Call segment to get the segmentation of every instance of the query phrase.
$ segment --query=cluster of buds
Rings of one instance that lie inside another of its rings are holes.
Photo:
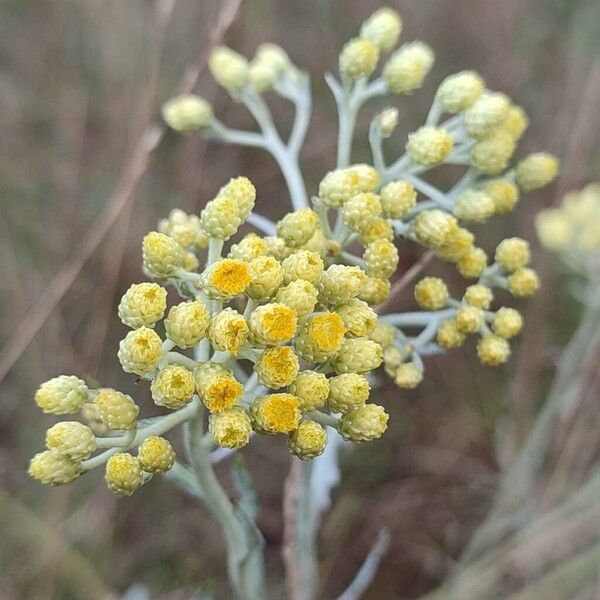
[[[510,355],[509,341],[524,325],[520,312],[508,307],[492,308],[495,288],[505,289],[518,299],[533,294],[539,285],[526,240],[506,238],[497,246],[492,264],[467,226],[514,210],[521,193],[547,185],[557,174],[558,160],[546,153],[531,154],[511,168],[512,156],[527,125],[526,113],[503,94],[488,90],[479,74],[464,70],[441,82],[425,124],[407,136],[404,154],[388,167],[383,159],[382,140],[393,135],[398,113],[392,107],[374,118],[369,132],[374,164],[350,164],[341,151],[337,168],[324,175],[311,206],[303,200],[290,161],[297,160],[298,135],[306,128],[296,121],[288,146],[276,137],[261,93],[271,90],[299,102],[299,81],[307,81],[281,48],[265,43],[250,61],[228,48],[216,48],[208,62],[215,79],[233,96],[250,107],[264,133],[231,131],[216,119],[208,102],[197,96],[178,97],[163,105],[163,118],[175,131],[188,132],[207,127],[211,136],[272,149],[274,157],[283,162],[296,210],[283,216],[265,235],[250,232],[231,244],[243,222],[254,224],[255,186],[244,176],[229,180],[196,217],[175,209],[142,242],[143,272],[154,281],[132,285],[119,303],[118,316],[130,330],[119,345],[118,358],[124,370],[147,382],[153,402],[166,413],[153,419],[138,420],[138,407],[130,396],[111,389],[90,390],[78,377],[61,376],[42,385],[35,397],[45,412],[64,415],[80,411],[84,422],[62,422],[48,430],[47,450],[31,459],[30,474],[45,484],[67,483],[94,467],[106,463],[106,481],[111,490],[127,496],[155,475],[165,473],[176,464],[173,448],[162,434],[205,412],[211,444],[233,450],[247,445],[253,434],[285,436],[290,453],[304,460],[313,459],[325,450],[328,434],[337,431],[344,439],[359,443],[377,439],[386,431],[388,416],[384,408],[370,401],[372,371],[382,366],[400,388],[414,388],[424,377],[423,357],[461,346],[468,335],[478,335],[477,354],[484,365],[502,365]],[[346,143],[353,115],[362,101],[382,93],[405,94],[420,88],[435,59],[432,50],[421,41],[408,42],[390,55],[379,79],[369,83],[382,53],[393,52],[401,32],[401,18],[392,9],[381,9],[363,23],[359,35],[344,46],[338,60],[343,86],[330,77],[328,81],[341,108],[340,147]],[[399,237],[429,249],[470,281],[460,300],[452,297],[444,280],[427,276],[416,284],[413,295],[422,311],[378,316],[378,306],[389,297],[399,258],[395,241]],[[466,174],[448,191],[440,191],[421,176],[441,164],[465,165]],[[167,288],[171,284],[184,301],[167,308]]]

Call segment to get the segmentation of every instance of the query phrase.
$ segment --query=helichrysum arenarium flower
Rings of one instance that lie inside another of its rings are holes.
[[[195,392],[195,379],[193,373],[184,367],[177,365],[168,365],[157,373],[151,384],[151,390],[152,398],[156,404],[173,410],[181,408],[190,402]]]
[[[460,71],[441,81],[425,123],[409,134],[404,155],[387,162],[381,141],[397,133],[398,108],[386,108],[374,117],[369,132],[374,165],[352,162],[354,112],[366,99],[386,93],[405,94],[420,88],[435,59],[432,50],[421,41],[411,42],[394,51],[402,25],[396,12],[385,7],[371,15],[339,54],[342,82],[327,77],[340,108],[340,145],[336,168],[324,174],[311,206],[296,164],[305,127],[302,108],[310,104],[308,78],[276,44],[261,44],[251,61],[223,46],[212,51],[208,65],[215,78],[235,99],[252,109],[263,131],[243,132],[230,129],[213,116],[211,106],[198,96],[181,96],[163,104],[163,118],[172,129],[186,132],[204,128],[211,137],[221,142],[236,138],[271,151],[284,168],[293,195],[293,209],[274,223],[254,212],[257,190],[246,176],[229,178],[196,215],[174,208],[142,242],[143,272],[159,282],[134,284],[122,297],[117,314],[131,330],[120,344],[118,356],[124,370],[140,377],[139,386],[148,385],[154,404],[172,411],[151,419],[138,419],[138,406],[130,396],[109,388],[90,389],[76,376],[60,376],[40,386],[35,401],[46,412],[57,414],[81,413],[82,421],[59,422],[46,433],[48,450],[31,459],[30,474],[46,484],[66,483],[107,460],[106,483],[115,491],[126,496],[173,465],[175,451],[163,435],[172,427],[207,412],[212,442],[232,450],[248,443],[252,430],[260,434],[286,434],[290,452],[303,459],[315,458],[326,446],[324,422],[357,443],[376,439],[386,430],[388,415],[382,407],[368,403],[370,388],[367,376],[383,363],[383,370],[402,388],[414,388],[425,376],[422,356],[460,347],[468,335],[478,335],[477,353],[484,364],[501,365],[510,355],[509,341],[524,325],[518,310],[494,306],[494,288],[505,289],[516,297],[529,296],[539,288],[539,277],[529,265],[530,251],[526,241],[511,237],[498,244],[492,263],[468,226],[514,210],[522,190],[538,189],[557,176],[558,160],[547,153],[534,153],[517,162],[512,158],[529,121],[525,112],[505,95],[487,89],[481,76],[471,71]],[[432,250],[437,259],[451,263],[469,283],[460,300],[452,297],[443,279],[426,277],[413,288],[419,311],[377,317],[373,306],[387,301],[398,267],[397,237]],[[597,216],[599,192],[591,190],[540,216],[538,226],[544,244],[562,251],[584,252],[600,247],[600,228],[591,216]],[[296,103],[298,113],[288,141],[278,140],[277,128],[269,128],[267,99],[258,95],[269,90]],[[424,172],[446,163],[468,170],[447,192],[435,187]],[[250,234],[228,243],[246,221],[271,235]],[[168,309],[166,290],[160,284],[173,285],[184,301]],[[378,77],[368,81],[384,52],[391,52]],[[203,436],[200,445],[208,447],[211,438]]]
[[[139,445],[137,457],[142,470],[154,474],[163,474],[170,470],[175,461],[175,453],[170,443],[166,438],[159,436],[150,436]]]
[[[212,107],[206,100],[198,96],[190,94],[175,97],[171,99],[162,106],[162,114],[165,121],[171,128],[179,132],[190,132],[206,126],[210,121],[212,117]]]
[[[147,327],[141,327],[137,329],[129,332],[119,345],[118,358],[125,372],[136,374],[140,376],[144,376],[154,371],[158,365],[162,354],[162,341],[158,335],[154,330]]]
[[[46,382],[40,386],[35,395],[36,404],[45,412],[59,415],[75,413],[81,408],[88,398],[88,388],[84,381],[74,376],[61,375]]]
[[[239,448],[244,446],[249,442],[252,426],[250,417],[245,409],[239,406],[233,406],[218,413],[211,414],[209,420],[209,431],[215,443],[221,447],[232,448]]]
[[[288,436],[288,448],[292,454],[303,460],[311,460],[322,454],[325,449],[327,442],[327,434],[324,428],[318,422],[307,420],[302,420],[294,431]]]
[[[195,371],[196,388],[197,392],[207,409],[211,412],[219,412],[236,404],[243,394],[244,387],[233,375],[227,368],[218,363],[205,362],[199,364]]]

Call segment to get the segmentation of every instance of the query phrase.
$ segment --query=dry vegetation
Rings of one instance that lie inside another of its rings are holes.
[[[131,499],[118,500],[88,477],[67,489],[44,490],[26,477],[26,465],[45,423],[31,400],[37,383],[61,372],[73,372],[131,392],[135,385],[115,367],[114,350],[124,331],[115,315],[116,303],[131,281],[141,281],[140,239],[172,206],[196,211],[231,174],[248,174],[257,185],[262,211],[275,217],[285,213],[283,181],[269,156],[165,133],[157,121],[158,107],[177,89],[201,89],[235,125],[248,125],[247,116],[217,89],[203,68],[208,46],[221,38],[238,50],[251,52],[265,38],[285,45],[293,59],[314,75],[335,67],[338,48],[373,7],[364,2],[247,0],[243,3],[182,1],[6,0],[0,8],[0,239],[1,340],[0,493],[0,595],[8,599],[101,598],[143,582],[156,598],[189,598],[200,583],[213,577],[223,584],[223,550],[215,523],[165,482],[149,487]],[[595,473],[600,447],[599,399],[600,307],[588,307],[585,323],[546,400],[559,355],[585,310],[568,296],[565,279],[552,258],[536,253],[545,291],[523,308],[528,323],[511,362],[501,372],[480,368],[471,347],[431,361],[427,382],[416,391],[401,394],[394,387],[381,392],[392,415],[392,431],[376,444],[344,457],[346,478],[321,535],[325,598],[334,598],[351,578],[382,525],[390,528],[394,542],[366,598],[416,598],[454,577],[433,598],[591,599],[600,597],[600,483]],[[491,87],[504,90],[524,105],[532,120],[523,151],[546,147],[563,159],[563,173],[555,188],[528,199],[517,212],[481,233],[489,247],[511,231],[531,239],[533,214],[567,190],[598,177],[600,162],[600,5],[597,0],[406,0],[392,3],[405,17],[405,38],[423,37],[435,48],[439,59],[424,90],[398,103],[403,131],[395,137],[397,145],[426,109],[421,100],[448,73],[468,66],[482,72]],[[259,523],[268,544],[267,567],[276,597],[283,597],[281,547],[281,493],[288,462],[284,449],[262,439],[247,454],[263,499]],[[303,157],[304,171],[311,189],[334,161],[335,110],[322,79],[313,78],[316,110]],[[394,296],[394,307],[406,308],[411,302],[409,286]],[[418,258],[401,247],[401,273]],[[363,133],[376,106],[364,111]],[[366,141],[359,152],[368,157]]]

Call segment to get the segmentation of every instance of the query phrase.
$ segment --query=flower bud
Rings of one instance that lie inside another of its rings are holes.
[[[506,307],[501,307],[495,314],[492,323],[492,328],[495,334],[505,339],[509,339],[517,335],[521,331],[523,324],[523,319],[518,310]]]
[[[265,300],[271,298],[282,284],[283,280],[283,270],[279,262],[274,258],[270,256],[262,256],[250,261],[249,266],[251,281],[245,292],[251,298],[258,300]]]
[[[511,158],[516,148],[516,144],[513,138],[505,132],[501,130],[491,133],[483,139],[478,141],[471,149],[470,158],[471,165],[483,173],[492,176],[500,174],[507,169]]]
[[[469,305],[487,310],[490,306],[493,299],[493,293],[490,288],[482,284],[475,284],[467,287],[463,298]]]
[[[442,348],[449,349],[453,349],[459,347],[464,343],[465,337],[464,333],[459,329],[455,318],[450,319],[447,319],[441,322],[437,332],[437,342]]]
[[[211,105],[204,99],[194,95],[188,94],[175,97],[163,104],[162,109],[162,116],[168,126],[176,131],[185,133],[194,131],[206,126],[210,123],[213,114]]]
[[[255,259],[267,255],[269,250],[267,244],[263,238],[254,233],[250,233],[242,238],[238,244],[233,244],[226,258],[242,260],[246,262],[250,262]]]
[[[100,390],[94,401],[100,412],[100,417],[102,421],[109,429],[119,431],[126,431],[135,427],[139,409],[132,398],[128,395],[118,391],[108,388]]]
[[[258,382],[267,387],[273,389],[278,389],[288,386],[295,380],[299,370],[299,362],[297,357],[289,346],[269,348],[263,352],[255,364],[254,368],[258,376]]]
[[[238,94],[248,82],[249,78],[249,68],[247,60],[242,56],[236,52],[223,46],[219,46],[213,50],[209,58],[209,68],[215,79],[218,83],[232,94]]]
[[[475,278],[479,277],[487,266],[488,258],[487,260],[487,255],[483,249],[476,247],[471,247],[469,251],[462,256],[457,263],[458,272],[465,278]]]
[[[339,429],[340,433],[344,439],[357,443],[372,441],[381,437],[386,430],[389,416],[383,407],[373,404],[364,404],[345,413],[342,418]]]
[[[301,411],[312,411],[324,406],[330,391],[329,381],[325,375],[315,371],[307,370],[299,373],[295,380],[289,386],[289,392],[299,398],[301,403],[300,407]]]
[[[377,316],[367,303],[356,298],[352,298],[347,303],[341,304],[335,307],[335,312],[342,317],[348,335],[355,337],[364,337],[369,335],[375,326]]]
[[[300,401],[296,396],[286,393],[277,393],[273,394],[258,396],[250,408],[250,413],[254,429],[259,433],[272,435],[289,433],[297,428],[301,418],[300,405]]]
[[[380,200],[384,216],[391,218],[402,218],[407,215],[416,203],[417,194],[412,184],[405,181],[399,180],[387,184],[380,190]]]
[[[442,279],[434,277],[425,277],[416,284],[414,290],[414,296],[420,307],[429,310],[440,310],[445,306],[449,298],[448,288]]]
[[[410,134],[406,146],[406,151],[414,162],[420,165],[427,166],[432,166],[442,163],[451,154],[453,147],[453,140],[444,129],[426,126],[424,126]]]
[[[250,417],[245,409],[239,406],[233,406],[218,413],[211,414],[209,418],[209,431],[213,439],[214,443],[222,447],[233,449],[240,448],[248,444],[252,430]]]
[[[341,50],[339,58],[339,68],[342,75],[352,79],[357,79],[370,76],[375,69],[379,58],[379,51],[376,45],[368,40],[359,38],[354,38],[347,42]]]
[[[488,92],[484,92],[476,102],[465,111],[464,116],[464,124],[467,131],[472,137],[479,138],[485,137],[493,128],[501,123],[507,117],[510,106],[510,101],[506,95],[500,93]]]
[[[495,260],[505,272],[512,272],[527,265],[530,260],[530,251],[528,242],[520,238],[515,237],[505,239],[498,244],[495,254]]]
[[[476,73],[472,71],[462,71],[446,78],[439,86],[436,97],[446,112],[455,113],[462,111],[472,106],[479,98],[483,92],[485,83],[482,78]]]
[[[322,275],[318,287],[321,296],[325,302],[332,304],[344,303],[360,294],[365,285],[368,277],[360,267],[332,264]]]
[[[151,391],[152,397],[156,405],[165,407],[174,410],[181,408],[190,402],[195,392],[195,382],[194,375],[187,369],[178,365],[169,365],[157,373],[151,384]]]
[[[274,298],[275,302],[287,306],[295,311],[299,319],[304,318],[313,311],[318,301],[318,290],[313,284],[305,280],[297,279],[280,288]]]
[[[241,221],[246,221],[254,206],[256,198],[256,191],[255,187],[247,177],[239,176],[229,180],[218,192],[217,197],[225,196],[234,200],[237,205],[239,211],[238,215]]]
[[[244,317],[232,308],[228,307],[212,317],[208,331],[208,336],[215,350],[230,352],[233,356],[237,355],[239,348],[245,344],[249,334],[249,330],[248,325]]]
[[[543,187],[553,181],[557,175],[559,166],[558,159],[552,155],[547,153],[532,153],[517,164],[516,171],[516,180],[518,185],[525,191],[529,191]]]
[[[413,362],[406,362],[399,365],[395,372],[394,381],[397,386],[402,389],[414,389],[420,384],[423,379],[423,370]]]
[[[479,332],[485,323],[484,315],[481,309],[470,305],[464,305],[457,309],[455,316],[456,326],[462,332],[466,334],[471,334]]]
[[[374,218],[379,216],[382,211],[381,203],[378,195],[371,193],[361,193],[352,197],[344,204],[343,211],[344,224],[350,229],[357,232],[361,232],[367,223]]]
[[[510,344],[504,339],[496,335],[486,335],[479,339],[477,346],[477,353],[482,364],[492,366],[497,366],[506,362],[510,355]]]
[[[398,13],[391,8],[385,7],[374,12],[368,19],[364,21],[361,27],[360,34],[361,38],[368,40],[374,44],[381,52],[389,52],[396,45],[400,35],[402,27],[402,22]]]
[[[467,189],[459,194],[453,206],[453,212],[456,217],[464,221],[483,222],[493,215],[494,211],[494,201],[484,192],[472,189]]]
[[[484,189],[485,193],[491,198],[494,204],[494,210],[495,214],[506,214],[513,210],[518,202],[519,198],[519,189],[514,183],[501,179],[497,179],[488,182]]]
[[[139,462],[137,458],[128,453],[118,453],[109,458],[106,464],[105,477],[105,481],[110,490],[121,496],[131,496],[144,482],[143,473]]]
[[[434,62],[435,56],[431,48],[426,44],[420,41],[416,41],[402,45],[388,60],[384,66],[383,71],[383,77],[387,85],[389,91],[395,94],[404,94],[409,93],[421,87],[424,79],[429,72]]]
[[[123,296],[118,308],[118,313],[119,317],[124,324],[134,329],[142,326],[153,327],[157,321],[163,318],[166,307],[166,302],[167,292],[163,287],[153,283],[142,283],[132,285]]]
[[[527,297],[532,295],[539,289],[540,283],[538,275],[533,269],[527,268],[519,268],[510,275],[507,280],[507,286],[509,291],[516,297]]]
[[[48,450],[37,454],[31,459],[28,471],[29,475],[40,482],[45,485],[60,485],[69,483],[81,475],[82,471],[80,463],[72,460],[66,456],[61,455],[51,450]]]
[[[77,421],[63,421],[55,425],[48,430],[46,434],[46,444],[47,448],[62,456],[64,456],[74,461],[86,459],[95,451],[97,446],[95,436],[91,428]]]
[[[371,340],[363,338],[351,338],[345,340],[338,352],[331,361],[337,374],[353,372],[358,373],[365,373],[375,369],[381,365],[383,359],[382,354],[383,351],[380,345]]]
[[[370,395],[370,386],[368,380],[363,375],[356,373],[345,373],[330,378],[329,381],[330,390],[328,400],[329,406],[333,412],[340,412],[344,413],[365,404]]]
[[[411,223],[411,232],[419,243],[427,247],[434,248],[439,247],[450,241],[455,234],[458,228],[456,220],[453,216],[437,209],[421,211]]]
[[[147,327],[141,327],[137,329],[129,332],[125,338],[119,343],[118,357],[124,371],[128,373],[133,373],[142,377],[153,372],[157,367],[162,355],[162,341],[158,335],[154,330]]]
[[[377,117],[379,130],[382,137],[387,138],[391,136],[396,128],[398,123],[399,111],[395,107],[390,107],[383,110]]]
[[[319,222],[318,215],[311,208],[304,208],[288,214],[283,217],[277,224],[276,228],[278,236],[284,240],[287,246],[296,248],[300,247],[310,239],[318,228]]]
[[[164,234],[156,232],[150,232],[144,237],[142,245],[143,264],[146,270],[153,276],[163,278],[175,275],[177,270],[183,266],[185,254],[184,250],[180,244],[170,237]]]
[[[233,196],[223,193],[207,203],[200,216],[202,227],[206,235],[210,238],[220,239],[226,241],[236,233],[243,220],[239,205]]]
[[[61,375],[50,380],[42,384],[37,391],[35,395],[35,399],[36,403],[44,412],[58,415],[75,413],[81,408],[88,398],[88,388],[84,381],[74,376]]]
[[[163,437],[157,436],[150,436],[144,440],[138,449],[138,461],[143,471],[155,474],[163,474],[170,470],[174,464],[176,455],[170,442]]]
[[[202,302],[198,301],[192,301],[190,302],[182,302],[170,309],[167,317],[164,322],[166,334],[168,338],[181,348],[186,348],[194,346],[205,337],[210,320],[210,314]]]
[[[385,301],[390,295],[390,283],[388,279],[385,279],[373,277],[368,277],[366,283],[358,297],[360,299],[371,305],[379,304]]]

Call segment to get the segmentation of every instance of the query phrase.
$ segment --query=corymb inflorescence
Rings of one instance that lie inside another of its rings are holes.
[[[474,336],[478,359],[485,365],[501,365],[510,357],[510,342],[523,328],[523,316],[514,308],[495,305],[496,289],[520,298],[532,295],[539,286],[527,241],[516,237],[505,239],[493,250],[481,248],[471,228],[515,209],[522,193],[549,184],[557,174],[558,161],[543,151],[515,161],[518,144],[529,122],[524,110],[503,93],[487,88],[483,77],[468,69],[440,80],[426,120],[400,141],[406,152],[388,163],[382,141],[394,136],[399,112],[393,105],[374,117],[368,134],[373,156],[369,164],[351,162],[356,113],[368,99],[389,94],[392,104],[402,95],[415,93],[424,85],[436,55],[422,40],[405,41],[397,50],[403,22],[394,10],[387,8],[376,11],[343,47],[338,59],[339,77],[326,75],[340,114],[337,162],[307,189],[297,163],[311,113],[308,78],[279,46],[263,43],[250,60],[225,46],[214,49],[208,64],[215,79],[235,101],[247,106],[261,131],[239,131],[222,124],[208,101],[191,94],[170,99],[161,109],[165,122],[178,133],[203,132],[214,141],[259,147],[270,151],[282,168],[290,193],[291,209],[283,209],[276,224],[254,212],[262,203],[250,178],[238,175],[218,186],[198,216],[175,209],[142,239],[140,256],[147,281],[133,284],[122,296],[117,313],[126,329],[116,355],[124,371],[138,378],[144,402],[109,387],[94,388],[73,374],[56,377],[41,385],[34,398],[43,412],[70,416],[47,430],[46,449],[31,460],[29,473],[40,482],[53,485],[71,482],[91,469],[104,465],[106,485],[117,494],[129,496],[151,479],[182,468],[167,434],[174,428],[200,418],[206,431],[198,443],[235,450],[249,444],[253,435],[282,436],[290,453],[306,461],[323,454],[332,435],[358,444],[375,440],[385,433],[389,417],[378,396],[373,374],[380,366],[401,389],[414,389],[425,378],[425,357],[452,350]],[[381,304],[389,298],[394,280],[398,279],[399,240],[417,245],[453,266],[466,281],[462,291],[440,277],[423,276],[414,286],[414,311],[382,315]],[[537,225],[546,245],[561,250],[574,240],[583,245],[597,246],[598,230],[574,234],[586,206],[598,206],[591,189],[581,201],[572,198],[561,208],[542,214]],[[271,92],[293,102],[297,112],[288,141],[282,140],[273,124],[265,96]],[[442,164],[464,167],[452,188],[443,191],[425,179],[428,173]],[[140,419],[148,401],[162,411],[158,417]],[[173,287],[181,298],[176,303],[167,299],[167,287]],[[239,231],[244,224],[257,228],[257,232]]]

